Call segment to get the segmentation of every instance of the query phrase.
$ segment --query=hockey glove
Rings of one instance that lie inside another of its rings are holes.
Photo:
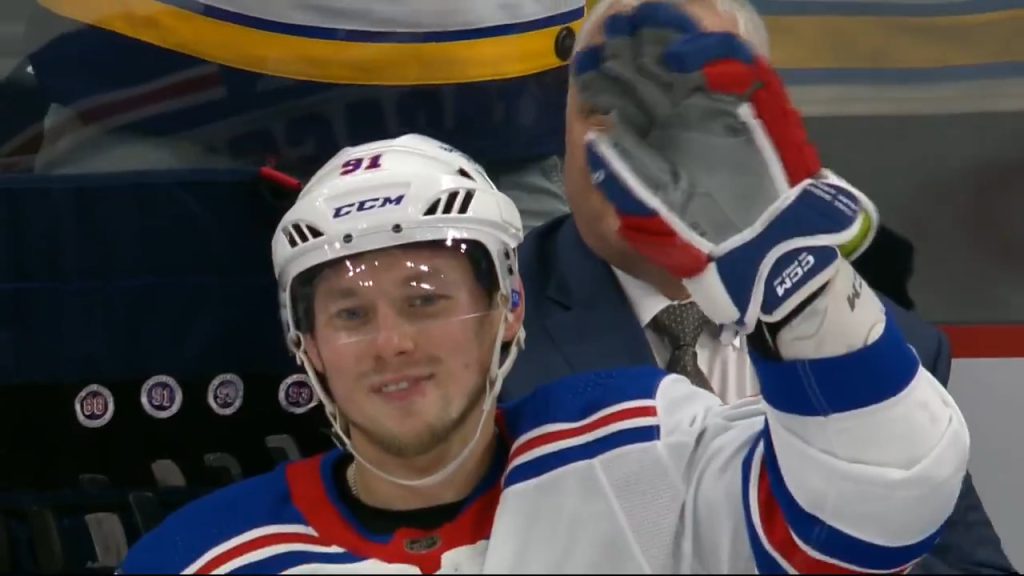
[[[877,209],[862,193],[821,167],[818,156],[775,71],[733,34],[704,31],[676,6],[661,2],[643,2],[629,12],[610,15],[604,24],[605,42],[576,53],[572,64],[573,82],[582,103],[590,113],[610,115],[611,127],[586,134],[587,160],[595,186],[613,203],[620,217],[620,235],[639,253],[680,278],[707,315],[717,322],[749,332],[759,319],[776,322],[829,280],[841,255],[853,258],[868,245],[877,227]]]

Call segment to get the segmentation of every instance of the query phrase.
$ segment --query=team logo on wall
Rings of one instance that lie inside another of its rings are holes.
[[[140,397],[143,408],[147,414],[155,418],[162,419],[169,418],[178,412],[182,403],[182,389],[175,379],[167,375],[157,375],[150,378],[143,384]]]
[[[279,402],[283,409],[288,412],[294,414],[301,414],[307,412],[319,402],[307,376],[303,374],[295,374],[282,381],[278,391],[278,396]]]
[[[109,389],[99,384],[91,384],[83,389],[75,398],[75,410],[78,421],[84,426],[90,428],[98,428],[108,423],[112,418],[114,411],[114,401],[113,396]]]
[[[238,411],[242,404],[244,392],[244,384],[240,377],[231,373],[226,373],[218,376],[212,380],[208,387],[207,394],[207,403],[215,413],[225,416],[233,414]]]

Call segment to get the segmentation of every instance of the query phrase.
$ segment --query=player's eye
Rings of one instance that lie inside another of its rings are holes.
[[[369,312],[365,307],[359,306],[337,308],[332,314],[332,318],[338,322],[346,325],[351,324],[357,324],[366,320],[369,316]]]
[[[448,297],[435,293],[429,293],[415,296],[409,299],[409,305],[414,308],[431,308],[439,305]]]

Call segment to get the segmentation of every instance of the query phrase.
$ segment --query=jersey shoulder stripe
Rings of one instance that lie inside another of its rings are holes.
[[[517,461],[511,462],[504,479],[504,485],[506,489],[539,477],[578,462],[596,459],[617,449],[632,445],[657,441],[660,436],[656,415],[627,418],[610,425],[576,437],[559,445],[552,445],[546,450],[536,450],[532,453],[528,453]]]
[[[228,486],[191,502],[172,514],[155,529],[144,536],[130,549],[121,567],[123,573],[195,573],[211,570],[269,546],[319,543],[316,533],[292,504],[282,465],[272,471]]]
[[[397,572],[405,567],[392,566],[383,561],[363,558],[341,549],[319,550],[308,548],[296,547],[291,550],[276,550],[262,558],[253,558],[235,567],[224,566],[218,573],[273,574],[310,573],[307,568],[311,566],[321,567],[318,573],[326,573],[351,572],[368,573],[375,571],[370,568],[384,566],[388,572]]]
[[[582,460],[595,458],[618,448],[637,443],[653,441],[660,437],[656,397],[657,388],[667,374],[658,368],[642,367],[572,376],[548,384],[502,411],[502,422],[513,442],[503,484],[507,488]]]
[[[205,574],[228,572],[253,561],[263,559],[275,554],[297,550],[318,551],[329,550],[333,547],[320,545],[320,539],[313,529],[304,525],[277,525],[258,528],[242,534],[215,547],[201,557],[182,572],[189,574]]]

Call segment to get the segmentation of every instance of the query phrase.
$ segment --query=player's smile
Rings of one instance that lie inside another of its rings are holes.
[[[404,403],[422,397],[426,394],[426,387],[434,380],[434,373],[407,373],[385,378],[374,383],[371,390],[376,396],[390,403]]]

